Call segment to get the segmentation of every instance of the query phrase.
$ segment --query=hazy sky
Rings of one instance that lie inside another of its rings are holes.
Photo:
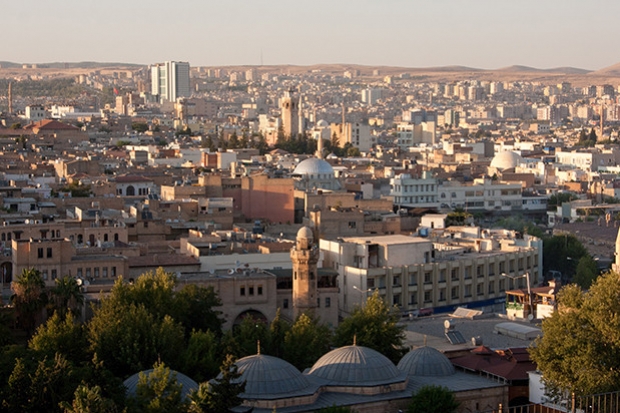
[[[87,61],[141,63],[146,64],[170,60],[189,61],[192,66],[253,65],[264,64],[299,64],[339,63],[415,67],[459,65],[491,69],[518,64],[542,68],[565,66],[598,69],[620,62],[620,55],[615,43],[620,36],[620,0],[268,0],[64,0],[46,1],[1,0],[3,40],[0,60],[28,63]]]

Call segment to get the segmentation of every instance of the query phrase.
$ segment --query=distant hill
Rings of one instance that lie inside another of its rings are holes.
[[[573,74],[578,75],[583,74],[587,74],[592,71],[584,69],[569,67],[562,67],[546,69],[542,69],[519,65],[514,65],[512,66],[506,67],[495,70],[495,72],[514,73],[554,73]]]
[[[620,76],[620,63],[618,63],[613,65],[590,73],[590,75],[597,76]]]
[[[146,65],[129,63],[111,62],[62,62],[40,63],[19,63],[4,61],[0,61],[1,68],[22,68],[23,64],[31,65],[36,64],[37,68],[42,68],[61,69],[65,68],[72,69],[92,69],[97,68],[120,67],[141,67]]]

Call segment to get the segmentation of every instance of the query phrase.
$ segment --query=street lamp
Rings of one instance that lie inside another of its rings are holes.
[[[358,287],[355,284],[352,288],[362,294],[360,302],[360,307],[363,303],[363,298],[366,297],[369,292],[373,291],[373,288],[365,289],[367,290],[362,290]]]
[[[529,272],[524,272],[526,273],[518,276],[512,276],[506,273],[502,273],[501,276],[507,277],[513,279],[523,278],[525,277],[526,278],[528,294],[528,301],[530,312],[532,312],[532,298],[530,281],[530,277]]]

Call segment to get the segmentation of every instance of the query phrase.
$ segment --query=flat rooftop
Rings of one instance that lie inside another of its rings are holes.
[[[431,243],[431,241],[427,238],[416,237],[397,234],[393,235],[372,236],[364,237],[342,237],[343,241],[351,243],[364,244],[370,244],[393,245],[403,244],[426,243]]]

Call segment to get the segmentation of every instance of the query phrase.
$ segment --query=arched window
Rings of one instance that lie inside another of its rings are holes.
[[[115,233],[114,236],[114,241],[118,241],[119,240],[119,236],[118,233]]]
[[[126,188],[126,196],[135,196],[135,190],[134,186],[130,185]]]
[[[108,234],[106,234],[108,233],[104,234],[104,242],[108,242]]]

